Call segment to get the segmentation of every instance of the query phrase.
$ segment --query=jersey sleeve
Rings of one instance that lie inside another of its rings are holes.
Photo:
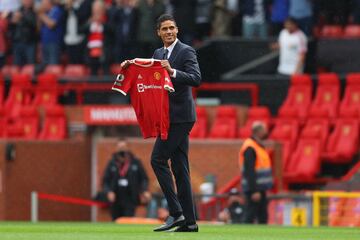
[[[126,96],[131,87],[131,83],[132,81],[130,75],[131,74],[127,74],[125,71],[121,71],[117,76],[112,88],[112,90],[118,91],[119,92]]]

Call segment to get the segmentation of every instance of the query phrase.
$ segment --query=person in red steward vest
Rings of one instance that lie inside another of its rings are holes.
[[[242,175],[242,188],[245,195],[246,202],[245,211],[245,223],[254,223],[256,221],[261,224],[266,224],[268,219],[267,208],[267,202],[266,191],[272,188],[273,182],[272,176],[271,161],[269,156],[263,144],[263,140],[267,138],[267,129],[263,122],[254,122],[252,129],[252,136],[244,141],[239,153],[239,162]]]
[[[93,1],[92,10],[92,14],[89,21],[82,27],[81,31],[85,33],[87,37],[88,63],[90,67],[91,75],[98,75],[101,67],[105,73],[103,74],[108,74],[108,66],[105,65],[107,56],[105,49],[106,43],[112,32],[110,25],[106,21],[106,11],[104,2],[100,0]]]

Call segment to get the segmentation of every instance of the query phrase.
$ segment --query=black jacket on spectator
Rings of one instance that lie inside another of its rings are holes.
[[[128,189],[130,193],[128,196],[121,196],[121,198],[126,198],[131,201],[135,205],[140,205],[140,199],[139,197],[141,193],[148,190],[148,177],[140,160],[136,159],[130,152],[130,158],[131,158],[129,167],[124,177],[128,182]],[[119,169],[120,165],[115,155],[109,162],[106,168],[103,178],[103,191],[106,193],[110,191],[117,193],[118,187],[118,182],[120,178]]]
[[[16,24],[10,24],[11,38],[13,42],[30,43],[34,43],[37,41],[37,37],[38,37],[36,33],[37,31],[37,21],[36,14],[33,9],[26,9],[22,7],[20,10],[22,17],[20,21]]]

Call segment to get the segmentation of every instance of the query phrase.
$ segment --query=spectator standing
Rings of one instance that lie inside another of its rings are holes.
[[[267,11],[269,4],[269,0],[245,0],[240,2],[242,2],[243,18],[242,25],[242,29],[243,37],[248,39],[257,37],[263,39],[267,37],[267,21],[266,23],[267,15]]]
[[[297,23],[299,27],[307,36],[311,36],[312,34],[313,20],[313,5],[312,0],[288,0],[290,1],[289,10],[289,16],[296,20]]]
[[[197,0],[196,13],[195,21],[196,25],[196,37],[195,35],[196,40],[201,41],[206,37],[210,36],[211,28],[211,17],[213,5],[212,0]]]
[[[138,7],[137,5],[139,19],[138,20],[137,41],[138,39],[138,52],[135,56],[140,57],[150,58],[153,53],[153,49],[157,48],[161,44],[155,34],[156,30],[156,20],[159,16],[165,12],[165,6],[161,0],[139,0]]]
[[[280,49],[280,56],[278,69],[278,73],[285,75],[299,74],[303,73],[305,60],[307,49],[307,38],[303,32],[299,28],[296,21],[292,18],[288,18],[285,22],[285,28],[281,31],[278,39],[278,43],[272,45],[273,49]]]
[[[174,13],[173,15],[178,25],[179,29],[181,29],[181,31],[179,31],[179,39],[184,43],[192,46],[195,35],[195,21],[196,1],[194,0],[171,0],[172,5],[174,8]]]
[[[64,15],[63,9],[58,5],[56,4],[55,0],[43,0],[40,7],[38,11],[38,18],[41,24],[40,35],[42,47],[42,60],[45,65],[50,64],[60,64],[60,56],[61,48],[63,41],[64,28],[63,23],[64,23],[63,19]]]
[[[285,21],[288,17],[289,11],[289,0],[273,0],[271,10],[271,35],[274,36],[278,36],[283,27]]]
[[[111,11],[112,12],[110,15],[109,20],[114,29],[115,58],[115,62],[119,63],[126,59],[130,59],[135,57],[135,51],[137,27],[138,16],[137,11],[135,8],[135,1],[131,0],[115,0],[115,5]]]
[[[351,10],[352,8],[352,14],[351,19],[352,17],[352,22],[355,24],[360,24],[360,0],[352,0],[352,5]]]
[[[115,220],[120,217],[125,216],[134,216],[136,208],[139,204],[144,204],[150,201],[151,197],[150,193],[148,191],[148,177],[140,160],[136,158],[128,148],[126,141],[122,140],[117,143],[116,150],[109,162],[105,170],[103,178],[103,190],[106,194],[108,200],[111,204],[111,212],[112,220]]]
[[[242,174],[242,188],[244,192],[246,201],[245,210],[245,223],[254,223],[255,219],[259,224],[266,224],[268,219],[267,206],[268,204],[266,195],[266,191],[272,188],[273,181],[272,177],[271,162],[270,158],[263,144],[263,140],[267,138],[267,130],[265,126],[262,122],[254,122],[252,129],[252,136],[244,141],[239,153],[239,161]]]
[[[106,50],[107,42],[112,31],[111,27],[106,21],[106,11],[105,6],[103,1],[99,0],[95,0],[92,5],[92,12],[91,16],[89,20],[86,24],[81,27],[81,31],[86,35],[87,49],[87,60],[91,71],[91,75],[99,75],[99,69],[102,67],[104,74],[108,74],[109,69],[109,65],[107,61],[108,55]]]
[[[85,49],[86,45],[85,40],[85,35],[80,32],[80,26],[84,25],[91,15],[91,7],[93,0],[66,0],[65,5],[66,13],[66,21],[64,41],[69,59],[69,64],[80,64],[84,63]]]
[[[236,0],[215,0],[213,4],[213,11],[212,32],[212,36],[217,37],[230,36],[232,33],[232,21],[233,19],[236,15],[238,11],[238,1]]]
[[[37,31],[37,23],[36,14],[33,7],[33,0],[22,0],[22,5],[21,9],[17,11],[12,13],[10,17],[10,22],[11,40],[13,44],[14,64],[20,66],[27,64],[35,64],[36,53]]]
[[[8,24],[7,17],[8,12],[3,12],[5,13],[1,13],[0,18],[0,68],[2,68],[5,63],[7,46],[6,45],[6,36]]]

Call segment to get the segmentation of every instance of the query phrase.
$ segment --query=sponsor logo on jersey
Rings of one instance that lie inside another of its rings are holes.
[[[156,72],[154,73],[154,77],[156,80],[160,80],[161,76],[162,75],[158,72]]]
[[[116,81],[121,82],[125,79],[124,75],[122,74],[118,74],[116,78]]]
[[[153,85],[155,84],[150,85],[146,85],[141,83],[142,84],[137,84],[138,93],[139,92],[143,92],[148,89],[161,89],[163,88],[159,85]]]

